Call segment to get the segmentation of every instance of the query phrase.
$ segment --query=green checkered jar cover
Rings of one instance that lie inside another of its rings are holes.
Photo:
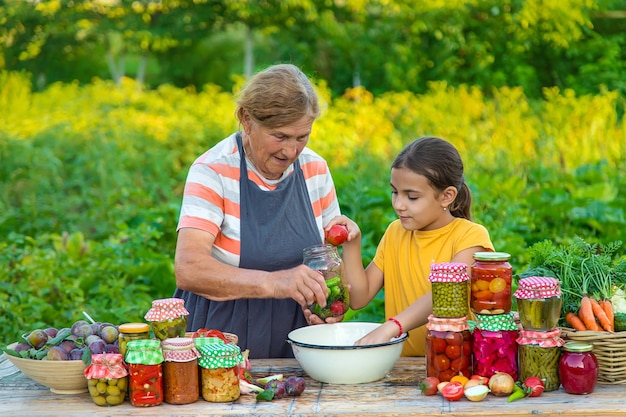
[[[218,343],[202,345],[199,349],[201,356],[198,363],[201,367],[209,369],[226,368],[231,368],[240,364],[243,360],[239,346],[231,344]]]
[[[160,364],[164,361],[164,359],[160,340],[152,339],[143,339],[139,340],[128,341],[126,348],[127,350],[125,358],[126,363],[133,364],[153,365]]]

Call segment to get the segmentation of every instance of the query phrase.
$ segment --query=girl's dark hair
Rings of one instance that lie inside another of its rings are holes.
[[[458,150],[450,143],[440,138],[434,137],[424,137],[416,140],[406,146],[394,160],[391,168],[405,168],[425,177],[434,189],[439,193],[443,192],[447,187],[452,186],[456,188],[458,192],[456,197],[449,209],[453,216],[471,220],[470,212],[471,204],[471,193],[464,179],[464,166]]]

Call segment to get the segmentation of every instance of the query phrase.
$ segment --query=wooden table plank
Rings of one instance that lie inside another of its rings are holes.
[[[273,416],[280,415],[300,417],[311,416],[437,416],[479,416],[483,417],[500,416],[626,416],[626,387],[622,385],[598,385],[594,394],[579,396],[569,395],[560,389],[535,398],[527,398],[509,404],[506,398],[498,398],[490,395],[483,402],[471,402],[465,399],[455,402],[449,402],[438,395],[427,397],[421,395],[418,384],[425,374],[423,358],[401,358],[389,375],[379,381],[366,384],[346,385],[320,383],[308,378],[294,359],[252,360],[252,374],[257,377],[280,373],[286,375],[298,375],[306,377],[307,387],[302,396],[294,398],[289,397],[269,402],[256,402],[254,395],[242,395],[238,401],[224,404],[207,402],[202,399],[193,404],[183,405],[164,404],[154,407],[134,407],[128,402],[112,407],[100,407],[95,405],[87,393],[71,395],[54,394],[46,388],[20,373],[0,373],[0,417],[46,417],[59,415],[71,417],[96,416],[167,416],[171,417],[198,416]]]

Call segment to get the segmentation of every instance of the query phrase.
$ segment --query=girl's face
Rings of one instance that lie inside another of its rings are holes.
[[[314,120],[307,116],[292,124],[277,128],[268,128],[249,119],[243,123],[246,136],[244,143],[244,148],[248,156],[258,171],[267,179],[275,180],[280,178],[290,165],[294,163],[307,144]]]
[[[443,193],[438,193],[429,183],[426,177],[416,173],[406,168],[393,168],[391,171],[392,205],[403,226],[407,230],[416,230],[425,231],[437,229],[449,224],[453,217],[448,210],[444,210],[456,197],[455,187],[449,187]],[[450,201],[450,194],[454,189],[454,195]]]

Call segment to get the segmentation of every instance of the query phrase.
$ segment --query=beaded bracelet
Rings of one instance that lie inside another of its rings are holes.
[[[403,328],[401,324],[396,318],[392,317],[391,317],[387,320],[390,321],[391,321],[396,324],[399,328],[399,332],[397,337],[400,337],[403,333]]]

